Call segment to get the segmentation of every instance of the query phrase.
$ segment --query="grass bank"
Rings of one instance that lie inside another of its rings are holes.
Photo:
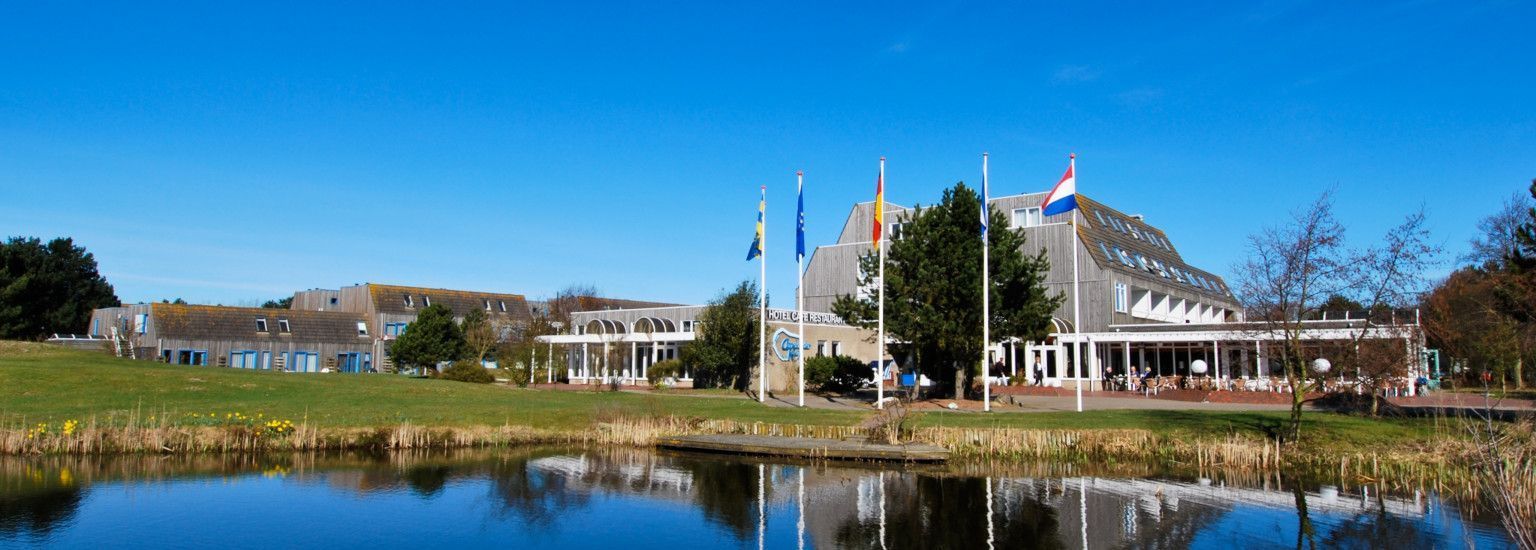
[[[648,445],[657,437],[690,433],[779,433],[832,437],[863,435],[870,412],[766,407],[743,398],[600,392],[545,391],[381,375],[304,375],[154,364],[36,344],[0,342],[0,453],[183,452],[499,446],[532,443]],[[1273,437],[1286,417],[1282,412],[1120,410],[1079,413],[913,413],[907,431],[913,439],[942,445],[963,456],[1098,461],[1132,461],[1271,469],[1289,463],[1337,470],[1341,476],[1413,475],[1452,465],[1465,452],[1463,443],[1435,419],[1379,420],[1325,413],[1309,413],[1303,453],[1276,445]]]

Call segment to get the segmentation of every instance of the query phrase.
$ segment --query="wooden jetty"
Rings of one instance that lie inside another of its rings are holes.
[[[842,440],[754,435],[727,434],[666,437],[657,439],[657,447],[668,449],[722,453],[816,459],[919,462],[929,463],[946,461],[950,451],[941,447],[923,444],[903,444],[895,445],[877,444],[854,440]]]

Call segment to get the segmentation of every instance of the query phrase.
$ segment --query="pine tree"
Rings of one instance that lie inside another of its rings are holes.
[[[0,339],[41,339],[53,333],[84,332],[93,309],[120,305],[112,287],[99,273],[94,256],[68,238],[60,238],[44,243],[36,238],[13,237],[0,245]]]
[[[422,309],[414,322],[410,323],[405,331],[390,346],[391,357],[398,365],[435,370],[439,363],[449,362],[464,358],[468,351],[463,332],[454,320],[452,310],[440,304],[435,304]]]

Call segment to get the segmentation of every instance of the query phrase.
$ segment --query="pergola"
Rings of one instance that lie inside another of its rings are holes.
[[[655,317],[642,317],[628,327],[626,322],[608,319],[594,319],[584,325],[582,333],[539,336],[536,341],[549,345],[549,359],[554,357],[553,347],[557,344],[580,350],[579,359],[567,367],[567,378],[576,383],[585,383],[593,380],[630,382],[645,380],[649,366],[664,359],[663,355],[675,352],[677,345],[695,340],[696,333],[678,331],[676,324],[670,319]],[[611,345],[630,345],[628,365],[614,365],[610,359]],[[602,354],[593,358],[590,347],[601,345]],[[688,373],[684,371],[680,380],[690,380]],[[649,349],[647,354],[640,353],[642,345]],[[551,382],[553,369],[551,365],[549,378]]]

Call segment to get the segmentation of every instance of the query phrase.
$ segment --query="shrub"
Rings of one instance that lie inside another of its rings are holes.
[[[806,359],[806,388],[814,388],[818,391],[840,393],[851,391],[862,387],[873,375],[872,367],[864,362],[852,357],[840,355],[836,356],[822,356]]]
[[[492,383],[496,380],[494,375],[477,361],[469,360],[460,360],[453,363],[441,372],[441,378],[456,381],[476,383]]]
[[[681,362],[675,359],[671,359],[658,362],[648,367],[646,374],[649,382],[654,385],[662,383],[666,378],[676,378],[681,372]]]

